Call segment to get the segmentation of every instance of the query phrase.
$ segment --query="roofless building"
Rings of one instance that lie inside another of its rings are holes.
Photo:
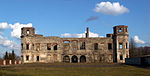
[[[85,37],[83,38],[70,38],[52,37],[54,36],[46,37],[42,36],[44,35],[35,34],[35,29],[32,27],[23,27],[21,30],[21,44],[22,62],[25,63],[41,62],[48,63],[62,62],[75,63],[81,63],[85,62],[89,63],[96,62],[112,62],[123,63],[125,62],[125,58],[128,58],[129,56],[129,50],[128,31],[128,26],[122,25],[117,26],[113,27],[113,33],[111,34],[107,34],[106,37],[90,37],[89,34],[89,28],[86,29]]]

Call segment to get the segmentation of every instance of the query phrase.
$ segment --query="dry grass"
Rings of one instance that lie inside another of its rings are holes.
[[[121,64],[109,64],[105,63],[105,64],[100,63],[84,64],[78,64],[62,63],[48,64],[44,64],[38,63],[40,64],[27,64],[17,65],[5,66],[1,66],[0,69],[0,76],[150,76],[150,68],[142,68],[134,66],[125,65]]]

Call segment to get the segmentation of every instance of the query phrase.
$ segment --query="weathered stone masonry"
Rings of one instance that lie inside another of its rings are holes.
[[[106,37],[98,37],[92,38],[94,37],[89,37],[89,30],[87,27],[86,37],[84,38],[68,38],[52,37],[54,36],[48,37],[44,37],[43,35],[35,34],[35,29],[32,27],[24,27],[20,30],[22,31],[21,36],[21,43],[22,49],[21,47],[22,57],[22,62],[25,63],[42,62],[46,63],[60,62],[64,62],[75,63],[86,62],[90,63],[95,62],[114,62],[123,63],[125,62],[125,58],[128,58],[129,56],[129,51],[128,32],[128,26],[122,25],[118,25],[120,26],[116,26],[112,29],[114,30],[113,34],[107,34]]]

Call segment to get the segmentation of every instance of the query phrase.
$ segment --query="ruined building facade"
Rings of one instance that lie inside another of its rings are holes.
[[[87,27],[86,37],[82,38],[64,38],[49,36],[51,37],[44,37],[43,35],[35,34],[35,29],[32,27],[24,27],[20,30],[22,31],[21,36],[21,43],[22,49],[21,47],[22,58],[22,62],[25,63],[41,62],[48,63],[61,62],[76,63],[85,62],[89,63],[96,62],[108,62],[113,63],[111,62],[123,63],[125,62],[125,58],[128,58],[129,56],[129,50],[128,31],[128,26],[122,25],[117,26],[113,27],[113,34],[107,34],[106,37],[89,37],[89,30]]]

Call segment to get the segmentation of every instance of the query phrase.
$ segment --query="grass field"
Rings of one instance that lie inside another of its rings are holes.
[[[0,76],[150,76],[150,68],[148,67],[142,68],[144,67],[131,66],[123,64],[108,64],[104,63],[106,64],[99,63],[85,64],[81,63],[83,64],[63,63],[47,64],[43,64],[39,63],[37,64],[24,64],[18,65],[4,66],[0,66]]]

